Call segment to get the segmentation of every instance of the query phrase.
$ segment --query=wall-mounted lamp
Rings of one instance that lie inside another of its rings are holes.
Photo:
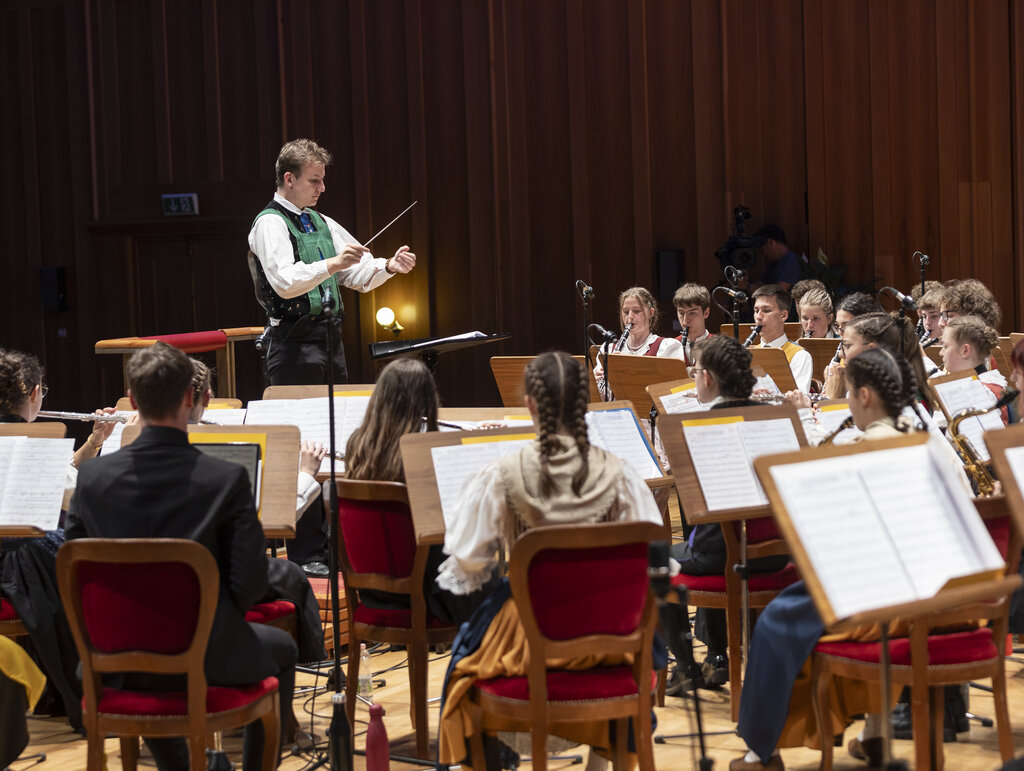
[[[392,332],[397,337],[405,329],[398,321],[393,310],[390,307],[384,306],[377,310],[375,317],[378,324],[382,327]]]

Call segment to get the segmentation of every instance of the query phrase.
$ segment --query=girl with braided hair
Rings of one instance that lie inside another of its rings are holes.
[[[587,371],[566,352],[548,352],[534,358],[525,372],[525,402],[537,430],[537,440],[516,454],[496,460],[466,482],[451,516],[446,516],[445,553],[449,555],[438,572],[437,585],[457,595],[481,589],[497,570],[499,556],[523,531],[536,526],[577,523],[584,528],[587,524],[614,521],[663,522],[650,489],[624,461],[589,444],[585,419],[589,397]],[[506,579],[502,581],[457,637],[445,684],[440,733],[440,763],[455,764],[465,760],[467,731],[473,724],[465,697],[477,678],[526,675],[526,640]],[[606,720],[598,725],[553,726],[553,733],[578,742],[609,748]]]

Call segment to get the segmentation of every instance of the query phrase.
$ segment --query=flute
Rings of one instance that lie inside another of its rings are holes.
[[[37,417],[64,420],[75,420],[87,422],[108,422],[127,423],[134,413],[117,412],[100,414],[94,413],[85,413],[54,411],[41,411],[37,413]]]
[[[788,401],[783,393],[753,393],[749,398],[754,401],[784,403]],[[806,394],[812,403],[816,403],[829,398],[829,397],[821,393],[811,393]]]

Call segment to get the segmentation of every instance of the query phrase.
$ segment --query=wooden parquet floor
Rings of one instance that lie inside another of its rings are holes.
[[[387,683],[375,690],[375,700],[386,708],[385,722],[394,754],[414,755],[414,738],[408,713],[409,693],[405,653],[401,652],[375,652],[372,658],[373,671]],[[85,769],[85,740],[69,729],[65,721],[54,718],[30,718],[31,743],[28,752],[45,752],[48,759],[36,768],[58,771]],[[743,745],[729,719],[728,689],[718,692],[700,692],[705,731],[727,734],[707,737],[708,752],[718,771],[728,768],[728,762],[742,751]],[[969,733],[958,735],[958,742],[945,744],[946,768],[952,771],[992,770],[1001,767],[995,730],[973,723]],[[322,740],[329,722],[330,707],[325,678],[299,674],[298,688],[319,683],[317,694],[308,693],[296,695],[296,713],[307,729],[312,721],[313,733]],[[697,769],[698,744],[695,739],[685,738],[654,745],[657,769]],[[1024,664],[1012,660],[1007,663],[1011,717],[1018,754],[1024,754]],[[669,697],[665,707],[656,709],[659,734],[691,733],[694,729],[692,702]],[[781,752],[788,770],[798,771],[818,768],[819,752],[798,748]],[[429,687],[431,696],[438,696],[449,656],[432,656]],[[990,694],[971,688],[971,710],[981,715],[993,715]],[[289,771],[310,768],[311,753],[286,757],[280,768]],[[357,711],[356,748],[362,749],[368,712],[362,705]],[[835,768],[841,770],[867,768],[837,749]],[[896,741],[893,752],[913,766],[913,750],[911,741]],[[119,768],[119,747],[116,739],[107,739],[108,770]],[[227,736],[224,746],[232,760],[240,761],[240,739]],[[435,742],[439,707],[435,701],[430,710],[432,736]],[[392,762],[393,771],[427,767],[420,765]],[[13,771],[21,771],[33,766],[28,760],[12,764]],[[570,761],[559,761],[548,764],[555,770],[571,767]],[[362,757],[356,756],[356,769],[366,767]],[[856,723],[847,732],[847,738],[860,728]],[[144,756],[142,767],[154,767]]]

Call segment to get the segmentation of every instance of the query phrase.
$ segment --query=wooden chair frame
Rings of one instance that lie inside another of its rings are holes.
[[[428,652],[431,645],[453,643],[458,627],[427,628],[427,607],[422,589],[429,551],[429,544],[417,543],[412,570],[408,577],[400,579],[380,574],[355,573],[346,549],[342,528],[338,526],[338,512],[329,513],[332,529],[337,533],[338,557],[344,579],[349,641],[346,686],[346,705],[350,724],[354,724],[360,660],[360,643],[369,640],[403,645],[407,646],[411,697],[410,714],[415,733],[417,753],[420,758],[427,758],[429,739],[427,709]],[[410,596],[412,629],[370,625],[355,621],[355,613],[359,605],[357,594],[360,589],[383,591]],[[336,483],[339,508],[346,500],[400,503],[410,509],[406,484],[392,482],[338,479]],[[329,506],[329,482],[325,482],[323,498],[325,509]]]
[[[651,523],[629,522],[592,525],[547,526],[529,529],[512,546],[509,567],[510,586],[526,636],[530,653],[528,672],[529,701],[516,701],[495,697],[475,687],[469,695],[483,711],[516,722],[532,732],[532,763],[534,768],[546,771],[546,742],[550,722],[587,722],[606,719],[616,721],[613,754],[614,769],[625,768],[628,719],[634,718],[634,733],[639,769],[654,770],[651,715],[652,640],[657,620],[655,598],[649,586],[641,621],[629,635],[591,635],[563,640],[549,639],[541,631],[534,615],[529,586],[529,574],[532,560],[540,552],[552,549],[588,549],[656,540],[664,537],[663,527]],[[637,697],[565,702],[548,702],[546,660],[596,654],[621,654],[634,653],[633,673],[637,686]],[[472,758],[484,758],[481,732],[477,731],[471,738]]]
[[[186,539],[80,539],[67,542],[57,554],[57,570],[61,597],[81,660],[84,695],[83,721],[88,737],[87,769],[97,771],[104,768],[104,740],[108,733],[120,736],[123,768],[134,770],[137,765],[139,736],[162,737],[188,736],[192,771],[206,769],[206,734],[238,727],[258,719],[263,720],[265,735],[262,768],[268,771],[277,767],[280,741],[280,722],[278,693],[276,688],[255,701],[239,708],[215,713],[206,713],[207,681],[204,670],[204,660],[219,595],[219,571],[213,555],[202,544]],[[163,654],[139,650],[105,653],[95,649],[86,629],[77,575],[78,565],[84,562],[131,564],[178,562],[188,565],[196,574],[200,588],[198,614],[191,646],[180,654]],[[101,675],[121,672],[183,674],[187,677],[188,715],[153,717],[97,713],[97,704],[102,691]]]
[[[937,612],[912,620],[910,632],[910,665],[893,665],[890,670],[893,684],[910,685],[915,768],[940,770],[944,767],[943,736],[944,704],[943,686],[959,684],[982,678],[991,678],[999,748],[1003,762],[1009,762],[1014,756],[1013,738],[1008,709],[1004,663],[1004,652],[1012,587],[990,601],[970,603],[945,612]],[[929,665],[928,638],[932,630],[962,626],[968,622],[983,619],[992,621],[992,636],[998,653],[994,658],[958,664]],[[880,684],[882,675],[878,663],[855,660],[814,652],[812,656],[813,699],[820,737],[831,737],[842,727],[833,727],[825,705],[832,677],[845,677]],[[1023,542],[1008,514],[1010,520],[1010,537],[1007,549],[1007,575],[1016,575]],[[821,770],[830,771],[833,763],[833,744],[827,740],[822,742]],[[983,517],[999,516],[982,512]]]

